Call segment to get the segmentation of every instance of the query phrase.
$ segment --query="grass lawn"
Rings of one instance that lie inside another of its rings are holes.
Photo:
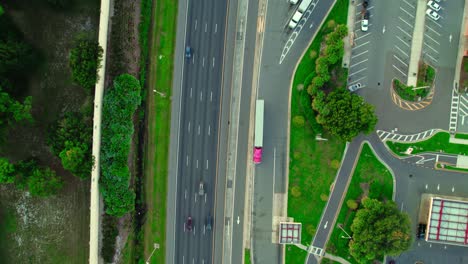
[[[352,235],[350,228],[355,215],[355,211],[350,210],[346,203],[349,200],[354,200],[359,201],[365,196],[381,200],[392,200],[393,186],[393,179],[391,173],[387,169],[375,156],[368,144],[364,144],[360,156],[341,209],[337,219],[336,225],[343,224],[343,227],[349,235]],[[352,263],[358,263],[349,255],[348,245],[349,239],[343,238],[341,236],[348,237],[338,226],[335,226],[327,246],[327,252],[340,256]]]
[[[305,89],[313,76],[315,67],[315,59],[310,58],[312,53],[318,54],[320,44],[324,35],[330,31],[325,29],[330,20],[334,20],[336,24],[345,24],[347,18],[348,0],[337,0],[322,28],[318,33],[302,59],[295,74],[291,102],[291,118],[298,115],[306,117],[306,124],[302,127],[291,127],[289,181],[288,206],[288,216],[293,217],[294,221],[303,223],[302,244],[306,245],[310,244],[312,237],[315,233],[315,229],[318,224],[330,190],[330,186],[335,176],[341,160],[345,143],[332,138],[327,141],[315,141],[315,133],[309,123],[314,116],[312,112],[310,98]],[[286,246],[286,263],[290,264],[303,263],[308,253],[294,246]],[[328,138],[324,133],[323,137]]]
[[[148,137],[145,156],[145,190],[147,209],[147,216],[144,228],[144,243],[145,247],[144,254],[145,258],[152,252],[154,243],[160,243],[160,249],[155,252],[151,259],[150,263],[165,263],[165,244],[166,206],[168,162],[170,134],[171,106],[171,101],[170,101],[172,82],[177,10],[177,1],[163,0],[153,2],[153,23],[151,27],[150,52],[148,83],[148,91],[156,90],[165,94],[167,96],[163,97],[155,93],[150,92],[147,99],[148,127]]]
[[[402,154],[410,147],[413,148],[412,154],[427,152],[440,152],[441,150],[445,153],[467,155],[468,153],[468,146],[466,145],[449,143],[450,134],[446,132],[438,132],[430,138],[424,141],[413,143],[402,143],[387,141],[386,143],[389,148],[396,154],[400,156],[406,156],[406,154]]]
[[[460,139],[468,139],[468,134],[461,134],[457,133],[459,134],[455,134],[455,138]]]
[[[250,256],[251,258],[250,253],[250,249],[245,249],[245,253],[244,264],[251,264],[251,260]]]

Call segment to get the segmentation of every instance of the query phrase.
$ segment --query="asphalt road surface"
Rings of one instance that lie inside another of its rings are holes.
[[[168,198],[168,221],[176,224],[168,223],[167,256],[167,263],[212,263],[213,231],[206,228],[207,217],[214,215],[214,196],[216,184],[219,120],[223,59],[227,5],[226,1],[181,1],[178,6],[182,9],[179,15],[179,26],[177,34],[178,42],[176,49],[176,63],[175,78],[181,78],[174,82],[180,85],[181,90],[173,94],[181,100],[174,106],[176,118],[180,114],[176,124],[171,129],[178,137],[171,138],[176,149],[171,151],[172,155],[176,161],[170,169],[169,191],[176,186],[176,192]],[[189,215],[193,220],[193,226],[190,232],[186,226],[186,222]],[[190,58],[184,58],[184,53],[187,46],[192,50]],[[204,192],[199,194],[201,182],[204,187]],[[173,87],[178,90],[178,85]]]

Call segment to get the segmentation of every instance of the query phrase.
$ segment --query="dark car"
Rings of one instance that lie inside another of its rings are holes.
[[[424,239],[425,237],[426,229],[427,225],[425,224],[420,224],[419,223],[417,232],[416,236],[417,234],[417,239]]]
[[[363,17],[364,19],[369,20],[370,15],[369,12],[370,11],[365,11]]]
[[[185,226],[188,231],[191,232],[193,228],[193,223],[192,218],[193,217],[189,216],[186,221]]]
[[[212,216],[210,215],[209,215],[206,220],[206,229],[208,230],[212,230],[213,220]]]
[[[363,1],[362,7],[363,6],[365,8],[367,8],[369,4],[369,1],[365,1],[367,0]]]
[[[188,59],[190,59],[192,55],[192,48],[189,46],[187,46],[185,50],[185,57]]]

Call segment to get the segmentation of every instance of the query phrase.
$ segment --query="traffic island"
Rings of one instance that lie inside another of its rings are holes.
[[[404,85],[405,84],[397,79],[393,79],[392,86],[396,94],[403,100],[414,102],[419,102],[428,99],[428,95],[432,93],[433,86],[435,77],[435,70],[429,64],[421,63],[419,67],[417,79],[417,87]]]

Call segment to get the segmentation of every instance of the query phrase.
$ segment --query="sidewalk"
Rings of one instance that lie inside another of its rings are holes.
[[[425,20],[426,14],[425,16],[426,4],[427,0],[417,0],[417,7],[415,23],[411,47],[411,52],[410,61],[408,69],[408,74],[407,85],[417,87],[417,76],[422,47],[423,45],[424,28]]]
[[[356,2],[353,4],[351,0],[349,3],[347,20],[348,34],[344,41],[344,53],[342,61],[342,67],[345,68],[349,68],[351,57],[352,48],[354,41],[354,37],[355,14],[356,10],[355,12],[356,7],[355,6],[357,1],[353,1]]]

